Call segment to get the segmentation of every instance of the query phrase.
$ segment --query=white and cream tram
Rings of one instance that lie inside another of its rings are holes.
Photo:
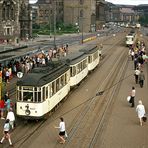
[[[131,33],[127,35],[126,38],[126,46],[130,46],[134,44],[135,43],[137,38],[136,39],[137,35],[135,33]]]
[[[74,52],[70,54],[64,58],[62,59],[68,64],[70,68],[70,86],[72,87],[79,84],[88,74],[88,56],[83,52]]]
[[[32,118],[40,118],[50,111],[67,95],[70,90],[69,80],[70,78],[70,74],[69,70],[70,70],[68,66],[63,64],[59,64],[58,66],[56,65],[49,66],[43,67],[39,67],[32,70],[32,71],[17,82],[17,100],[16,104],[17,112],[16,112],[18,116],[20,116]]]
[[[88,45],[88,46],[80,50],[81,51],[88,55],[88,71],[91,71],[96,68],[99,63],[100,59],[100,52],[97,46],[92,45]]]

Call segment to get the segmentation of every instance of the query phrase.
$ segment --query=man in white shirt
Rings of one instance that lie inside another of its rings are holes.
[[[9,111],[7,114],[6,120],[7,119],[9,119],[9,122],[12,129],[14,129],[15,116],[11,107]]]
[[[136,92],[135,87],[132,87],[131,96],[131,101],[130,101],[132,105],[130,106],[133,107],[135,106],[135,102],[134,104],[135,100],[134,102]]]

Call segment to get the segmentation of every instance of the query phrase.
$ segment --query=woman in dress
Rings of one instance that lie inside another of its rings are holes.
[[[60,143],[63,144],[65,143],[65,138],[64,140],[65,132],[65,123],[63,117],[60,118],[61,122],[60,122],[58,127],[54,127],[57,128],[59,128],[60,133],[59,131],[59,133]]]
[[[139,104],[137,105],[136,110],[138,117],[140,121],[140,126],[144,125],[143,124],[142,117],[144,117],[145,113],[145,109],[144,105],[143,105],[141,100],[139,100]]]

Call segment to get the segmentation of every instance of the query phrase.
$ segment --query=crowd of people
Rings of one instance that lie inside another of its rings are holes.
[[[54,58],[59,58],[67,55],[68,53],[68,45],[67,43],[64,47],[62,44],[62,46],[58,48],[56,46],[54,49],[50,48],[49,50],[45,52],[39,48],[39,50],[36,54],[32,55],[27,55],[23,57],[21,57],[16,60],[17,59],[13,59],[6,65],[2,65],[0,62],[0,71],[2,74],[2,79],[7,83],[9,83],[9,80],[14,76],[18,73],[16,72],[22,72],[24,74],[28,73],[29,71],[35,67],[42,66],[46,65],[46,63]]]
[[[144,85],[145,76],[143,70],[144,72],[144,66],[147,61],[148,63],[148,56],[146,54],[146,50],[145,43],[142,41],[137,41],[136,44],[130,47],[129,48],[129,58],[130,56],[132,60],[134,65],[134,71],[135,83],[140,85],[141,89]],[[146,113],[144,105],[142,104],[142,100],[139,100],[137,105],[136,108],[137,115],[139,119],[140,125],[141,126],[143,125],[143,121],[147,121],[143,119],[147,118],[146,117],[145,115]],[[131,91],[130,96],[129,102],[134,109],[135,106],[135,102],[136,90],[134,86],[133,86]]]

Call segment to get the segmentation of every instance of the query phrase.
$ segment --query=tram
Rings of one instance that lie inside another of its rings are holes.
[[[137,34],[133,33],[131,33],[127,35],[126,38],[126,46],[130,46],[134,44],[136,42],[137,38]]]
[[[88,46],[81,50],[74,53],[70,54],[64,58],[58,61],[54,61],[50,62],[45,66],[35,68],[30,72],[17,81],[17,87],[16,112],[17,116],[19,116],[26,119],[38,119],[42,118],[48,113],[54,109],[68,94],[73,86],[77,85],[88,75],[89,71],[91,71],[96,68],[99,63],[99,56],[100,52],[97,46]]]

